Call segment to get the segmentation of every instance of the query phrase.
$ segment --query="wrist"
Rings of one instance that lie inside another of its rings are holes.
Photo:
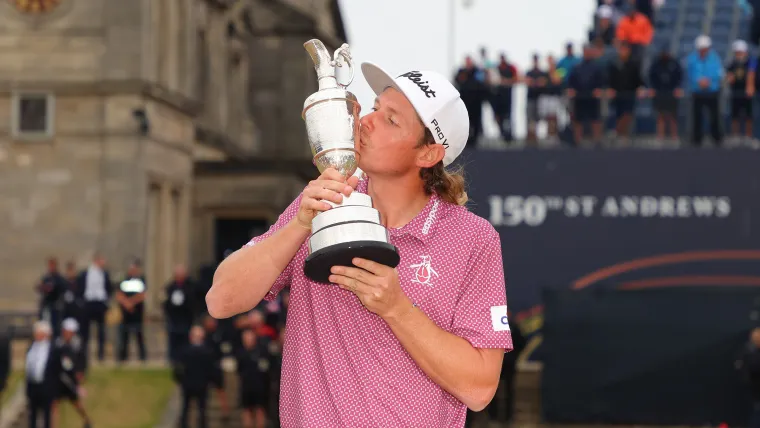
[[[391,309],[381,317],[390,325],[398,325],[403,323],[416,310],[418,310],[417,305],[413,302],[404,294],[403,298]]]

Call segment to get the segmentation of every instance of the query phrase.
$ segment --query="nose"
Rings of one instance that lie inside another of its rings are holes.
[[[374,111],[364,116],[360,119],[360,122],[361,128],[365,129],[365,132],[369,132],[373,129],[374,125],[374,117],[376,117],[376,112]]]

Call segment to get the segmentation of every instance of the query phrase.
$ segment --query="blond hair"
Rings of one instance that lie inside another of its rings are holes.
[[[463,168],[460,166],[448,171],[440,160],[437,164],[429,168],[422,168],[420,171],[420,176],[424,183],[424,191],[429,195],[436,193],[442,200],[458,205],[465,205],[469,199],[465,189],[465,179],[463,173]],[[436,144],[433,135],[429,129],[425,127],[425,133],[418,147],[430,144]]]

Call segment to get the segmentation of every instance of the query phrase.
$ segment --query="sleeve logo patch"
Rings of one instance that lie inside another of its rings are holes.
[[[503,306],[493,306],[490,308],[492,324],[494,331],[510,331],[510,328],[507,315],[507,306],[505,305]]]

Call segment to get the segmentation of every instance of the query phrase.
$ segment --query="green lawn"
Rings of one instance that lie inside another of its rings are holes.
[[[24,374],[22,370],[12,370],[8,378],[7,384],[5,390],[3,391],[2,398],[0,405],[4,406],[13,396],[15,394],[18,387],[23,379],[23,374]]]
[[[96,427],[101,428],[153,428],[161,419],[175,385],[169,369],[100,369],[94,368],[90,371],[85,387],[87,395],[84,399],[84,405]],[[76,411],[68,402],[61,402],[59,410],[59,421],[58,428],[79,428],[83,425]]]

